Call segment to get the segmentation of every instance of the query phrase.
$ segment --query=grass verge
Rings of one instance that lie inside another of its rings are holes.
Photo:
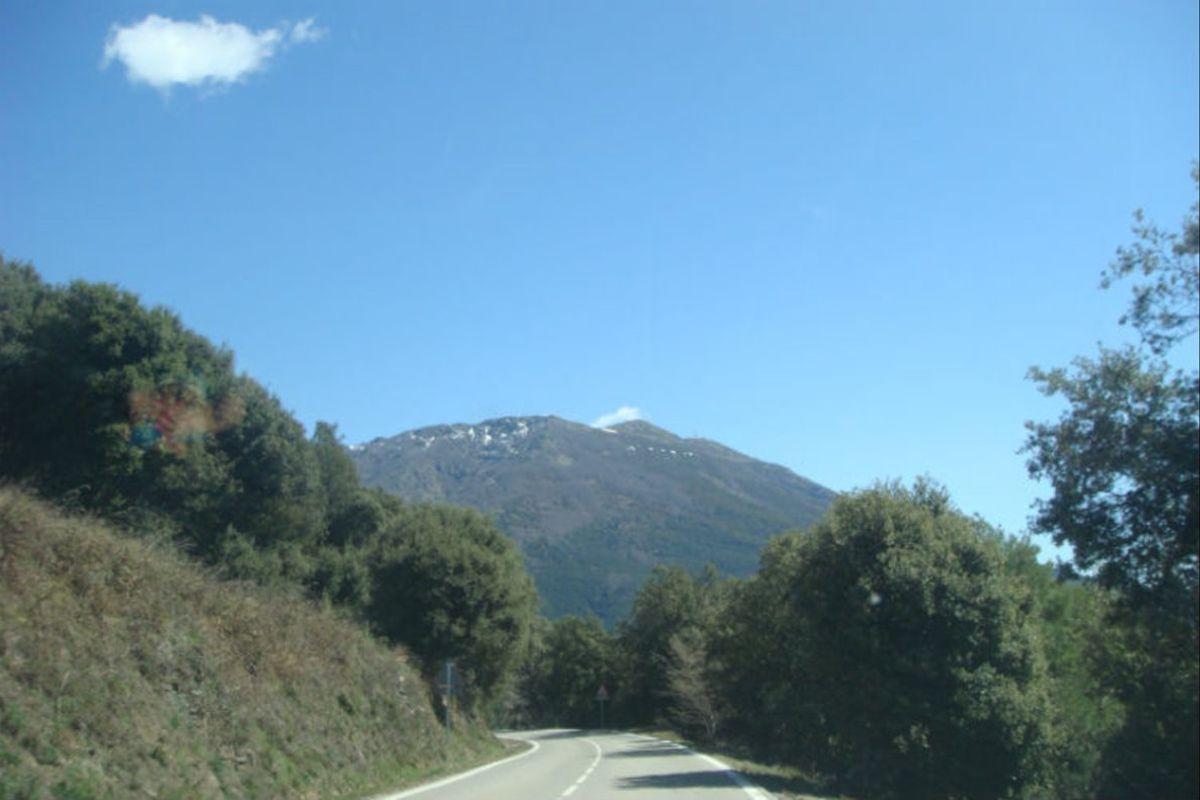
[[[130,538],[95,520],[67,516],[15,489],[0,487],[0,800],[106,800],[110,798],[349,798],[415,783],[499,756],[504,748],[485,729],[465,727],[448,738],[432,711],[427,686],[401,650],[385,647],[352,622],[286,592],[220,581],[174,551]]]

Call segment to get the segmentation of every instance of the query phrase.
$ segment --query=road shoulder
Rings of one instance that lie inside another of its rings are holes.
[[[467,770],[436,779],[414,786],[392,792],[375,795],[365,800],[404,800],[405,798],[416,797],[426,792],[461,781],[492,769],[524,758],[531,755],[540,748],[537,741],[505,736],[502,732],[495,735],[507,743],[512,743],[521,748],[520,752],[513,754],[504,754],[499,758]]]

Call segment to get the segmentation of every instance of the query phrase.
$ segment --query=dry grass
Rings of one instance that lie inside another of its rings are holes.
[[[68,517],[18,491],[0,487],[0,798],[86,800],[93,798],[350,797],[417,780],[485,757],[501,749],[488,734],[477,729],[448,740],[431,711],[425,685],[401,652],[381,646],[357,626],[296,597],[216,580],[173,552],[126,537],[95,521]]]

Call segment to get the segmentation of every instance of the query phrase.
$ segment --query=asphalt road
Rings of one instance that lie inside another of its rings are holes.
[[[375,800],[511,800],[717,800],[771,800],[770,794],[752,785],[718,761],[672,743],[628,733],[569,730],[544,730],[506,733],[505,737],[530,742],[534,748],[496,763],[420,787],[379,797]]]

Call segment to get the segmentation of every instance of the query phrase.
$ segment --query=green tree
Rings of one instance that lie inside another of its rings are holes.
[[[316,544],[324,535],[324,502],[318,462],[301,424],[282,409],[279,401],[255,382],[244,378],[238,380],[237,393],[242,410],[240,423],[218,433],[215,438],[230,458],[230,474],[236,488],[230,521],[237,529],[251,534],[260,546],[282,541]]]
[[[794,690],[791,677],[800,674],[798,643],[793,638],[793,616],[788,611],[792,597],[791,580],[798,568],[804,534],[792,533],[772,538],[761,551],[759,571],[749,579],[733,584],[728,599],[708,644],[717,668],[723,700],[729,712],[724,724],[726,734],[748,745],[764,758],[811,765],[803,744],[805,733],[801,719],[807,712],[792,704],[804,702],[805,694]]]
[[[1073,371],[1032,369],[1030,374],[1046,395],[1062,395],[1069,406],[1055,423],[1027,423],[1030,476],[1051,482],[1052,498],[1038,503],[1034,528],[1074,547],[1076,563],[1084,570],[1097,569],[1101,583],[1120,589],[1132,604],[1163,603],[1195,608],[1200,546],[1200,372],[1173,370],[1158,356],[1195,333],[1200,306],[1200,203],[1193,205],[1180,234],[1165,233],[1136,213],[1136,243],[1120,250],[1101,280],[1106,288],[1126,276],[1139,275],[1147,280],[1134,284],[1132,305],[1121,321],[1135,326],[1148,352],[1131,347],[1118,351],[1102,349],[1099,359],[1076,358]],[[1200,166],[1191,173],[1200,193]]]
[[[456,659],[466,690],[465,701],[476,711],[495,700],[513,674],[537,609],[537,595],[514,543],[502,535],[488,518],[471,510],[436,506],[410,506],[383,536],[369,557],[372,570],[372,590],[366,617],[378,633],[409,648],[422,662],[427,675],[434,676],[444,659]]]
[[[670,707],[668,671],[673,659],[671,640],[677,635],[695,628],[703,637],[714,623],[723,600],[724,586],[713,567],[709,567],[697,578],[678,566],[657,566],[645,581],[635,597],[630,615],[618,625],[617,638],[620,656],[623,691],[618,704],[623,717],[631,722],[653,722],[665,716]]]
[[[667,694],[670,700],[668,716],[674,727],[686,736],[709,742],[715,741],[726,713],[718,682],[717,670],[710,661],[707,639],[704,633],[696,628],[688,628],[672,636],[669,642],[670,654],[667,670]]]
[[[1102,277],[1101,286],[1106,288],[1131,275],[1140,275],[1149,280],[1133,285],[1133,297],[1130,308],[1120,320],[1122,324],[1132,324],[1142,336],[1143,343],[1159,356],[1179,342],[1197,333],[1200,311],[1197,299],[1200,295],[1200,213],[1196,204],[1184,220],[1182,229],[1178,234],[1165,231],[1145,221],[1143,210],[1136,210],[1133,231],[1137,239],[1133,244],[1118,249],[1116,257]],[[1200,164],[1193,164],[1192,178],[1200,195]]]
[[[842,496],[809,534],[790,534],[788,544],[774,547],[781,561],[773,578],[780,586],[774,629],[785,654],[780,674],[763,677],[769,684],[759,699],[780,704],[790,718],[784,730],[794,760],[833,774],[855,790],[874,797],[993,798],[1016,796],[1042,784],[1050,715],[1044,663],[1030,615],[1031,601],[1025,588],[1006,573],[999,547],[979,535],[975,522],[953,509],[944,493],[922,482],[911,490],[891,485]]]
[[[1031,374],[1047,395],[1061,395],[1070,405],[1054,423],[1029,423],[1029,469],[1031,476],[1048,481],[1053,491],[1050,498],[1038,502],[1034,530],[1052,534],[1056,543],[1073,545],[1075,563],[1086,572],[1094,569],[1103,585],[1120,589],[1131,602],[1190,606],[1196,591],[1200,484],[1200,396],[1196,376],[1171,371],[1164,363],[1150,361],[1132,348],[1121,351],[1103,350],[1098,360],[1076,359],[1073,371],[1033,369]]]
[[[184,329],[175,316],[163,309],[145,310],[134,296],[110,286],[76,282],[64,288],[45,287],[31,269],[6,263],[2,267],[0,306],[8,317],[3,362],[0,366],[0,467],[5,477],[30,482],[49,495],[117,518],[139,508],[170,512],[192,532],[217,527],[221,508],[229,500],[228,457],[210,436],[222,417],[219,409],[233,409],[232,357]]]
[[[49,291],[31,265],[7,260],[0,253],[0,376],[14,368],[23,360],[25,347],[38,306],[48,298]],[[0,432],[5,424],[5,417],[0,414]],[[1,442],[7,437],[0,437]]]
[[[1112,593],[1080,579],[1060,579],[1052,566],[1037,561],[1038,548],[1027,541],[1003,537],[997,532],[985,529],[985,534],[998,542],[1004,554],[1006,571],[1030,590],[1033,605],[1033,617],[1045,652],[1053,714],[1049,751],[1052,768],[1046,781],[1054,797],[1093,798],[1103,785],[1103,759],[1124,716],[1122,703],[1096,681],[1097,666],[1110,660],[1105,653],[1114,632],[1106,618]]]
[[[599,723],[599,707],[595,696],[602,685],[613,692],[613,667],[614,641],[595,616],[584,617],[566,616],[551,623],[543,641],[541,650],[524,688],[532,718],[545,724],[596,727]]]
[[[46,286],[30,266],[4,261],[0,271],[0,477],[29,483],[48,497],[139,527],[151,524],[169,527],[194,552],[217,559],[221,540],[228,535],[246,536],[260,550],[288,541],[311,553],[325,536],[325,505],[319,463],[302,427],[260,384],[234,373],[232,354],[185,328],[176,315],[163,308],[145,308],[136,296],[110,285],[76,281],[64,287]],[[288,556],[294,570],[305,560]]]
[[[335,425],[325,422],[317,422],[312,440],[325,497],[328,540],[337,545],[361,546],[384,526],[387,516],[377,492],[362,487],[355,467],[340,439]]]
[[[1097,359],[1077,358],[1071,370],[1030,370],[1044,394],[1062,396],[1069,406],[1055,423],[1028,424],[1029,474],[1050,482],[1052,497],[1038,503],[1034,530],[1052,534],[1056,542],[1072,544],[1078,567],[1115,592],[1105,635],[1095,641],[1093,663],[1099,690],[1122,700],[1125,721],[1105,749],[1102,794],[1159,798],[1194,797],[1200,790],[1196,753],[1200,745],[1198,573],[1200,542],[1200,372],[1172,369],[1165,358],[1172,348],[1191,339],[1190,363],[1195,363],[1194,338],[1200,300],[1200,203],[1193,205],[1180,234],[1165,233],[1136,213],[1135,244],[1120,250],[1101,281],[1105,288],[1128,276],[1138,276],[1130,309],[1121,320],[1139,331],[1142,346],[1102,351]],[[1200,193],[1200,168],[1191,173]]]

